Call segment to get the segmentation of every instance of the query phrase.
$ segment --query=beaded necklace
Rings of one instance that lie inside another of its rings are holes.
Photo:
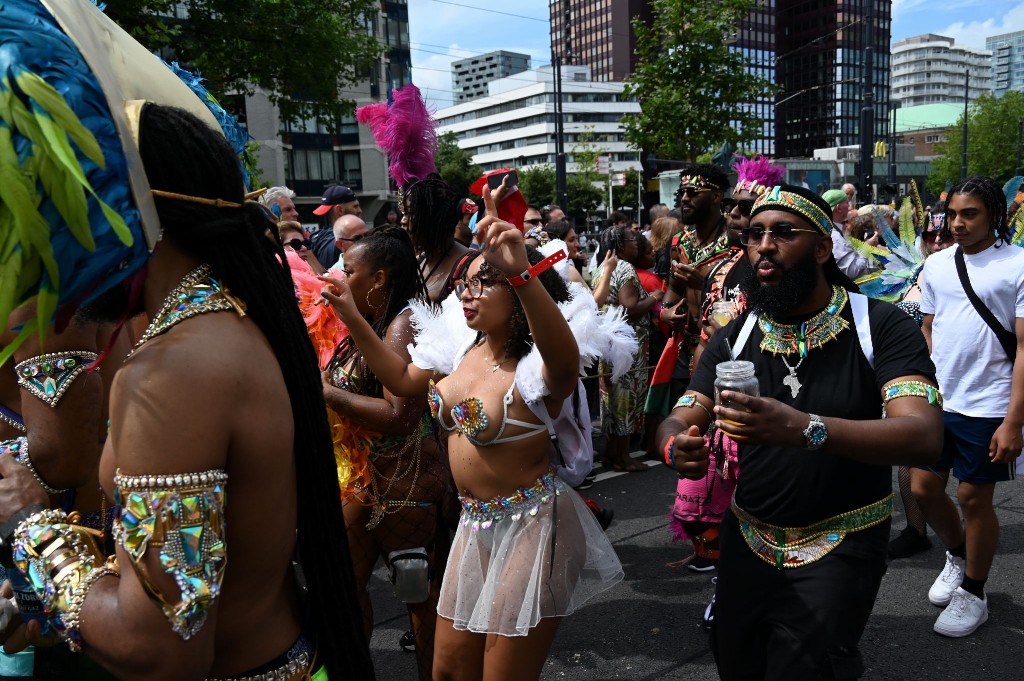
[[[758,316],[758,323],[764,335],[760,345],[761,350],[779,355],[799,354],[801,361],[811,349],[818,347],[837,337],[840,333],[849,327],[848,322],[839,315],[849,300],[846,290],[839,286],[833,285],[833,293],[829,303],[824,310],[805,322],[798,325],[786,325],[769,320],[763,316]]]
[[[187,319],[201,314],[229,310],[235,310],[241,318],[245,316],[245,303],[232,296],[227,289],[210,276],[210,266],[204,263],[188,273],[166,297],[157,313],[127,356],[131,357],[143,344],[155,337],[164,333],[177,324]]]
[[[719,233],[703,244],[699,243],[696,228],[687,228],[682,232],[681,245],[685,248],[692,267],[698,268],[711,262],[727,257],[730,253],[727,231],[722,222],[719,226]]]

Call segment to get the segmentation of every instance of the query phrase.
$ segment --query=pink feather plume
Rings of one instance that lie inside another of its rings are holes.
[[[773,165],[770,160],[761,155],[757,155],[750,159],[739,157],[734,167],[738,175],[738,181],[756,181],[766,187],[773,187],[780,184],[785,176],[786,169],[782,166]]]
[[[393,101],[389,106],[382,103],[359,108],[356,113],[357,121],[369,126],[377,144],[389,157],[389,172],[399,186],[406,186],[415,181],[436,172],[435,158],[438,142],[435,123],[425,105],[418,88],[412,84],[407,85],[393,92]]]

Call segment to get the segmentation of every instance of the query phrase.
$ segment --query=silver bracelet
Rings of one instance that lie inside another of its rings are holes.
[[[49,495],[54,496],[60,495],[68,489],[59,489],[52,487],[45,482],[34,467],[30,459],[28,441],[27,437],[23,436],[13,440],[4,442],[0,454],[5,453],[11,453],[15,461],[27,468],[37,482]]]

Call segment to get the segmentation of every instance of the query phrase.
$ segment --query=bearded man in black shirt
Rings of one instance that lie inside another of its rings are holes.
[[[731,509],[723,521],[713,646],[722,679],[825,678],[859,678],[864,667],[857,647],[884,573],[892,503],[891,464],[935,461],[942,445],[941,403],[928,350],[914,321],[891,304],[864,298],[839,270],[832,255],[830,209],[818,196],[803,188],[783,184],[758,197],[741,239],[753,269],[743,284],[750,310],[714,335],[687,390],[657,434],[667,463],[687,477],[704,476],[709,461],[702,434],[713,426],[739,442],[739,481]],[[761,398],[723,389],[715,403],[716,366],[732,359],[752,361]]]

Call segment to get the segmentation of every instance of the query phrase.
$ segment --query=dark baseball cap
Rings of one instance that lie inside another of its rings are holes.
[[[319,216],[325,215],[334,205],[343,204],[358,200],[355,194],[350,188],[340,185],[330,185],[325,190],[321,199],[321,205],[312,212]]]

